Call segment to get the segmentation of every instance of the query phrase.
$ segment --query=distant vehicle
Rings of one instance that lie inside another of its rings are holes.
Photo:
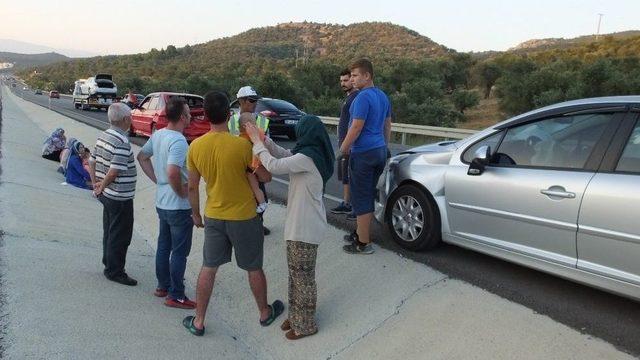
[[[165,106],[168,100],[173,97],[181,97],[185,99],[190,109],[191,117],[191,123],[184,131],[185,136],[189,142],[206,133],[210,130],[210,124],[204,113],[203,104],[203,98],[197,95],[182,93],[162,92],[158,92],[147,95],[137,108],[132,111],[132,124],[130,130],[130,136],[140,135],[147,136],[151,136],[154,132],[167,126],[168,121],[166,117]]]
[[[269,135],[286,135],[292,140],[296,140],[295,127],[298,122],[305,113],[300,110],[294,105],[284,100],[269,98],[262,98],[257,101],[256,108],[256,112],[260,113],[269,119]],[[231,104],[232,112],[236,114],[239,110],[239,104],[237,99]]]
[[[37,95],[41,95],[43,94],[42,90],[38,89],[35,89],[34,94]]]
[[[58,91],[54,90],[49,92],[49,97],[52,98],[58,98],[59,100],[60,96],[60,95]]]
[[[640,300],[640,224],[637,219],[640,205],[640,96],[620,96],[577,100],[553,105],[514,117],[457,142],[449,141],[421,146],[401,153],[390,159],[377,185],[378,195],[375,206],[375,219],[386,224],[394,241],[409,250],[429,250],[443,241],[593,286]]]
[[[116,102],[117,90],[117,85],[113,82],[111,74],[97,74],[96,76],[85,79],[80,79],[76,81],[73,93],[73,99],[74,107],[77,109],[87,110],[92,108],[103,109],[107,109],[112,103]]]
[[[127,93],[119,100],[129,106],[130,108],[134,109],[136,106],[130,100]],[[134,94],[134,95],[136,98],[136,104],[142,104],[140,103],[144,100],[145,96],[141,94]]]

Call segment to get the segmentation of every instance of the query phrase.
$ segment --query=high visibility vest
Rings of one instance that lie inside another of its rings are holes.
[[[239,122],[240,114],[235,112],[230,119],[228,125],[229,132],[233,135],[238,136],[240,132],[240,126]],[[269,123],[269,119],[261,114],[257,114],[256,119],[256,126],[260,129],[266,134],[268,130]]]

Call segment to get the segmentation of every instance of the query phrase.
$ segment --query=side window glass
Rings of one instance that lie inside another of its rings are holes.
[[[550,118],[508,129],[504,139],[492,159],[492,163],[499,165],[553,168],[582,169],[613,115],[611,114],[598,113]]]
[[[152,97],[148,108],[150,110],[154,110],[158,109],[159,99],[157,96],[153,96],[155,97]]]
[[[471,163],[474,157],[476,150],[481,147],[486,145],[489,146],[492,154],[495,153],[496,148],[499,141],[504,131],[500,131],[487,137],[481,140],[470,147],[465,151],[462,157],[463,162],[467,163]]]
[[[148,110],[151,101],[151,97],[147,97],[140,106],[145,110]]]
[[[640,122],[638,122],[635,127],[625,147],[621,157],[616,167],[616,171],[621,172],[629,172],[640,173]]]

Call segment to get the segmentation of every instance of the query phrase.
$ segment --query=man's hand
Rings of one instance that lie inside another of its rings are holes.
[[[202,218],[200,214],[198,213],[193,213],[192,215],[192,219],[194,224],[196,227],[197,228],[204,228],[204,226]]]
[[[103,182],[101,181],[97,181],[93,186],[94,189],[93,192],[95,195],[96,196],[100,196],[104,189]]]

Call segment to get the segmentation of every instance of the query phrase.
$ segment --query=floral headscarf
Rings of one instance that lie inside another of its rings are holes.
[[[60,128],[56,128],[48,138],[44,142],[43,151],[43,155],[50,155],[56,151],[60,151],[64,149],[66,144],[66,139],[64,135],[64,129]]]

